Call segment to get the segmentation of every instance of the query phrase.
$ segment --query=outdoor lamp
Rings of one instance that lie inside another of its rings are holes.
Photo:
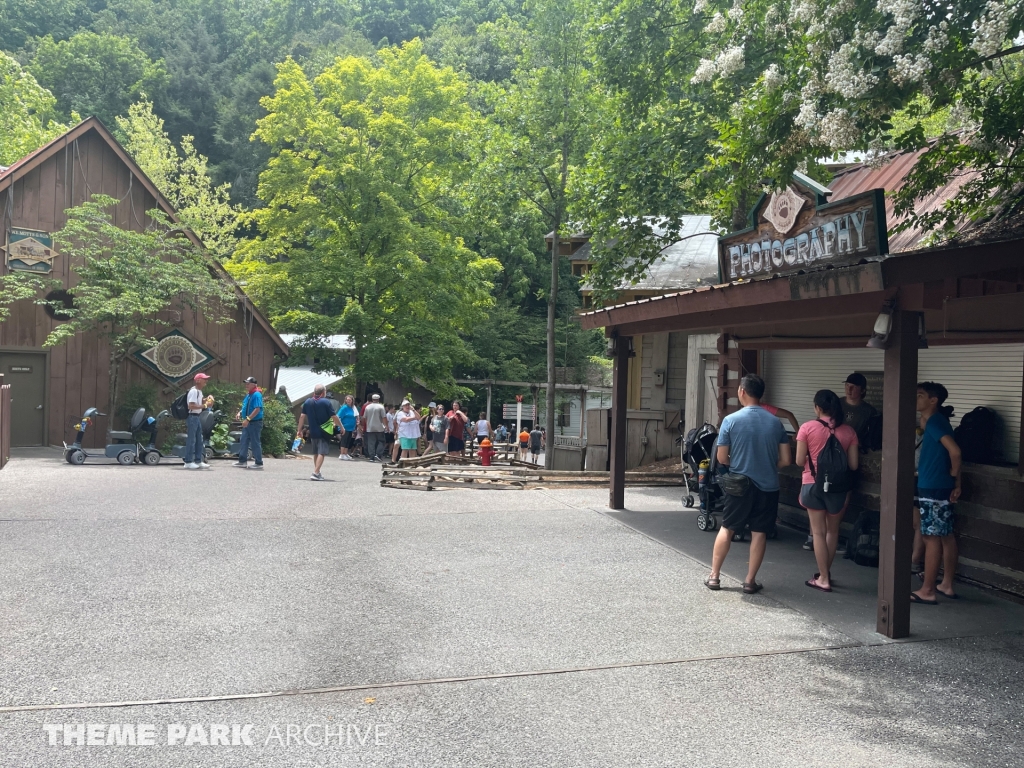
[[[886,349],[888,342],[888,338],[892,328],[892,315],[894,308],[894,302],[886,302],[874,323],[872,334],[866,345],[868,348],[881,349]]]
[[[606,352],[606,356],[610,358],[614,358],[618,349],[617,345],[620,343],[627,343],[628,349],[628,357],[635,357],[635,353],[633,345],[633,336],[625,337],[613,336],[607,339]]]

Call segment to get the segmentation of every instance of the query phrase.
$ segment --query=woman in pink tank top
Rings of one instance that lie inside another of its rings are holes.
[[[808,587],[827,592],[832,592],[830,569],[835,557],[839,535],[839,529],[850,498],[850,491],[829,492],[816,481],[814,468],[820,465],[820,455],[833,434],[846,453],[847,466],[850,472],[855,472],[859,466],[858,439],[855,430],[843,423],[844,415],[839,397],[830,390],[820,390],[814,396],[814,407],[817,419],[803,424],[797,433],[796,464],[804,467],[801,483],[800,503],[808,512],[818,572],[805,583]]]

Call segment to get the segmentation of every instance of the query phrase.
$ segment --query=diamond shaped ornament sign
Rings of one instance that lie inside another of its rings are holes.
[[[177,330],[174,330],[158,339],[156,344],[146,349],[137,351],[133,355],[136,361],[156,375],[172,384],[176,384],[190,377],[213,361],[214,356]]]

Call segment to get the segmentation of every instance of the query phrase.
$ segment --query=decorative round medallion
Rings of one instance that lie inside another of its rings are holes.
[[[773,193],[764,211],[764,218],[773,225],[780,235],[786,235],[793,227],[800,211],[806,201],[789,186],[781,192],[777,191]]]
[[[189,340],[182,336],[175,335],[166,337],[159,341],[153,351],[153,360],[160,371],[165,375],[171,378],[181,377],[188,373],[196,364],[197,356],[196,350]]]

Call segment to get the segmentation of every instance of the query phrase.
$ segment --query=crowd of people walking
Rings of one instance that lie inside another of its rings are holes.
[[[457,399],[448,409],[441,403],[431,402],[420,410],[407,398],[398,406],[382,404],[381,395],[375,393],[360,407],[349,394],[341,405],[323,385],[317,385],[312,396],[303,403],[295,441],[308,443],[314,456],[314,469],[310,480],[322,480],[323,458],[331,453],[332,440],[337,440],[339,447],[338,460],[349,461],[359,458],[372,462],[395,463],[400,459],[429,454],[464,454],[475,446],[514,445],[509,428],[503,424],[493,427],[484,411],[472,420]],[[527,450],[536,464],[546,444],[544,428],[535,427],[532,431],[519,434],[519,456],[526,461]]]

